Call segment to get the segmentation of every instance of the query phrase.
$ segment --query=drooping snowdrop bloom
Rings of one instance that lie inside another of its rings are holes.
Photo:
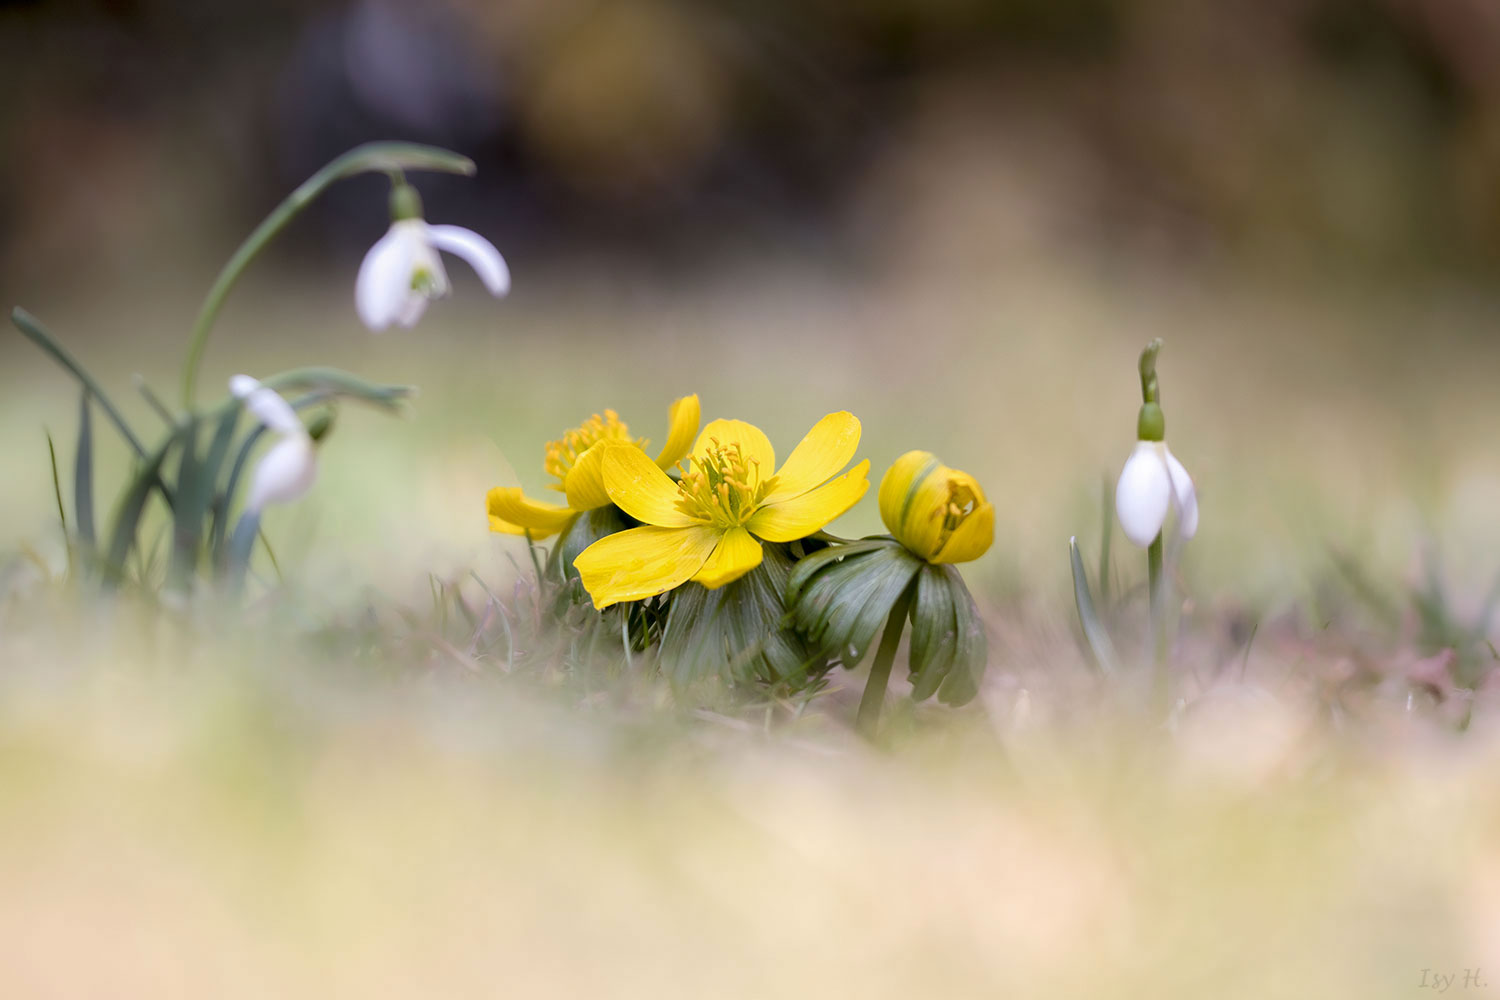
[[[1142,548],[1149,547],[1161,532],[1170,510],[1176,510],[1178,534],[1185,539],[1194,536],[1198,523],[1198,510],[1195,487],[1187,471],[1162,440],[1140,440],[1123,468],[1116,490],[1116,510],[1124,532],[1131,542]]]
[[[231,377],[229,385],[232,394],[243,401],[245,408],[270,431],[279,437],[261,459],[253,474],[246,504],[246,513],[258,514],[267,504],[292,502],[304,495],[316,481],[317,468],[314,442],[290,404],[276,392],[252,377],[242,374]]]
[[[366,254],[358,274],[355,295],[356,308],[362,323],[377,333],[395,323],[409,329],[422,317],[430,300],[447,295],[451,286],[438,251],[446,251],[462,258],[470,264],[493,296],[502,297],[510,290],[510,275],[504,258],[487,239],[467,229],[451,225],[429,225],[422,216],[421,203],[414,189],[403,183],[392,191],[392,224],[389,230]]]

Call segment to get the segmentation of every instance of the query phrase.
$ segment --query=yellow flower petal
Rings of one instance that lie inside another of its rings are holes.
[[[825,483],[838,474],[853,458],[861,436],[861,424],[857,417],[845,410],[825,416],[810,430],[775,474],[777,480],[775,488],[765,499],[764,503],[773,503],[799,496]]]
[[[864,460],[845,474],[818,488],[776,504],[761,507],[749,519],[747,526],[754,534],[767,541],[786,542],[805,537],[819,530],[851,508],[868,490],[869,460]]]
[[[762,545],[744,528],[733,528],[723,535],[714,551],[692,579],[709,589],[716,589],[739,578],[759,566],[763,557]]]
[[[623,601],[639,600],[669,591],[692,578],[703,566],[719,543],[720,533],[702,524],[684,528],[638,527],[608,535],[589,546],[573,561],[584,586],[599,610]]]
[[[487,495],[487,505],[491,530],[498,533],[521,535],[529,533],[535,539],[545,538],[564,530],[577,514],[570,508],[527,499],[520,488],[492,488]]]
[[[637,446],[617,443],[607,443],[602,456],[602,470],[605,487],[610,499],[634,518],[646,524],[664,527],[683,527],[700,523],[677,508],[681,494],[676,484]]]
[[[568,506],[576,511],[586,511],[609,505],[611,501],[604,484],[602,469],[602,460],[605,442],[597,442],[580,454],[563,478],[561,486],[567,498]]]
[[[935,563],[954,563],[970,561],[979,558],[989,549],[993,541],[994,529],[994,509],[992,504],[983,502],[961,521],[936,555],[930,559]]]
[[[656,464],[664,470],[671,468],[689,454],[701,420],[701,408],[699,397],[695,394],[676,400],[669,410],[669,424],[667,440],[656,459]]]
[[[715,439],[721,447],[738,444],[744,458],[758,463],[762,479],[769,479],[775,470],[775,454],[773,446],[762,430],[744,421],[719,419],[708,423],[700,433],[691,452],[696,457],[705,456]]]
[[[942,465],[933,453],[913,450],[901,455],[889,468],[882,479],[878,495],[878,502],[882,519],[889,531],[898,536],[903,532],[903,523],[914,501],[916,488],[933,472]]]

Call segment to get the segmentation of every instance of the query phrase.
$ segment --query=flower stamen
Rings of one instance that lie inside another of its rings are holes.
[[[692,458],[680,465],[679,496],[676,508],[694,519],[725,528],[737,527],[746,523],[775,486],[776,476],[763,479],[758,458],[746,458],[738,442],[723,446],[717,438],[711,438],[709,447],[704,455]]]
[[[606,409],[603,415],[595,414],[579,426],[564,433],[560,439],[547,443],[544,461],[544,470],[559,480],[553,489],[561,489],[561,483],[583,452],[601,440],[616,440],[634,443],[644,449],[649,442],[645,438],[631,439],[627,424],[620,420],[617,411]]]
[[[939,552],[957,528],[977,509],[978,501],[973,489],[967,484],[949,479],[947,484],[948,498],[941,507],[934,510],[932,516],[941,516],[943,520],[937,542]]]

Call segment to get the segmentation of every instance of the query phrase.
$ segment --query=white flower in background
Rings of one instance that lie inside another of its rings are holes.
[[[502,297],[510,290],[510,275],[505,261],[496,248],[482,236],[456,225],[429,225],[422,217],[399,217],[364,257],[357,279],[355,297],[359,317],[372,331],[379,332],[396,323],[409,329],[422,317],[429,300],[447,295],[451,286],[438,252],[442,250],[461,257],[470,264],[493,296]]]
[[[259,513],[267,504],[292,502],[305,494],[315,482],[317,470],[314,442],[290,404],[276,392],[248,375],[231,376],[229,384],[232,394],[243,401],[245,408],[269,430],[278,436],[278,440],[262,457],[253,474],[246,506],[247,513]]]
[[[1164,441],[1140,440],[1123,468],[1116,490],[1116,509],[1124,532],[1131,542],[1142,548],[1149,547],[1162,530],[1170,509],[1176,509],[1178,534],[1183,538],[1192,538],[1198,526],[1198,508],[1194,484],[1184,467],[1171,452]]]

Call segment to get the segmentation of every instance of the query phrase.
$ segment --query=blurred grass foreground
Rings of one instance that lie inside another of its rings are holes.
[[[1486,722],[1459,739],[1395,711],[1348,731],[1316,720],[1305,705],[1233,685],[1194,705],[1169,741],[1133,723],[1112,694],[991,690],[979,709],[937,727],[902,727],[891,752],[874,750],[820,710],[774,726],[706,713],[679,716],[607,686],[570,698],[484,667],[475,675],[446,657],[417,668],[303,655],[266,633],[219,644],[155,625],[126,628],[127,612],[62,610],[47,627],[7,625],[0,744],[0,950],[7,996],[229,997],[486,995],[672,997],[850,996],[1410,997],[1426,971],[1491,973],[1500,936],[1500,802],[1494,793],[1500,730]]]

